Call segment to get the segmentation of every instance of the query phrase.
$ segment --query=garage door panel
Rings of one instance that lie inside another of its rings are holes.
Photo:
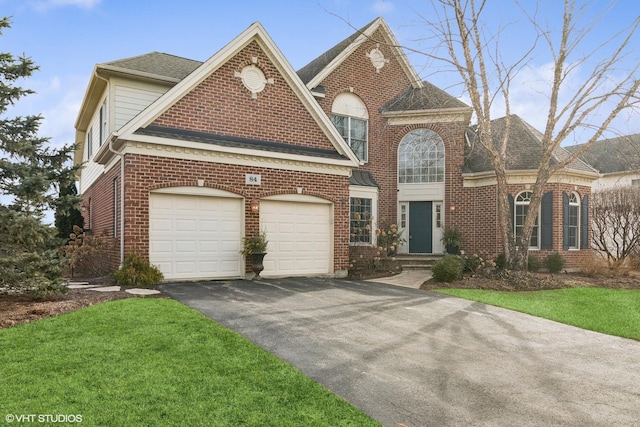
[[[242,200],[237,198],[198,196],[178,194],[151,194],[150,199],[150,261],[161,269],[167,279],[197,279],[239,277],[243,275],[244,265],[240,252],[242,213]]]
[[[286,201],[263,201],[260,207],[261,227],[267,231],[269,240],[268,253],[264,260],[265,270],[260,274],[265,276],[327,274],[331,271],[331,241],[332,237],[331,228],[331,208],[329,204],[319,203],[302,203]]]

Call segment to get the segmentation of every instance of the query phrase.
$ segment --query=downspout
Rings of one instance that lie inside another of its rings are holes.
[[[120,224],[119,228],[120,232],[120,261],[119,265],[121,266],[124,260],[124,240],[125,236],[124,231],[124,226],[125,222],[124,217],[125,204],[124,199],[124,179],[125,175],[124,158],[124,154],[118,151],[113,148],[113,141],[118,139],[118,132],[113,132],[108,136],[109,142],[108,147],[110,152],[116,155],[120,158]],[[94,77],[103,81],[107,84],[107,90],[109,86],[109,81],[103,77],[99,76],[96,69],[94,69]]]
[[[119,226],[120,234],[120,267],[124,260],[124,237],[125,239],[124,228],[125,220],[124,216],[125,204],[124,197],[125,193],[124,188],[124,183],[125,169],[124,156],[121,152],[114,149],[113,148],[112,144],[114,140],[117,140],[118,134],[114,132],[110,135],[109,140],[109,150],[120,158],[120,228]]]

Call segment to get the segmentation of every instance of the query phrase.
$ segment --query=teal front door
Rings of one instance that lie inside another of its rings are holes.
[[[432,253],[432,240],[433,236],[432,223],[432,202],[409,202],[409,234],[408,238],[409,244],[409,253]]]

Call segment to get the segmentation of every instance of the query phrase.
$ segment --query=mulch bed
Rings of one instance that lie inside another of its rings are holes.
[[[53,296],[44,300],[39,300],[29,295],[0,295],[0,329],[9,327],[73,311],[102,302],[127,298],[139,298],[140,296],[129,294],[123,290],[112,292],[101,292],[84,289],[70,289],[67,293]],[[95,285],[106,286],[115,285],[115,280],[107,278],[78,279],[74,277],[73,281],[85,281]],[[166,295],[159,294],[145,297],[166,297]]]

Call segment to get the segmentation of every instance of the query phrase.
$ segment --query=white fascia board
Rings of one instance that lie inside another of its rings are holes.
[[[259,150],[243,148],[220,146],[222,145],[208,144],[199,142],[187,141],[169,138],[161,138],[145,135],[134,135],[126,141],[138,142],[160,146],[175,147],[182,150],[201,151],[206,152],[206,151],[229,154],[236,154],[240,156],[248,156],[279,159],[288,160],[296,162],[306,162],[338,166],[343,167],[352,167],[351,162],[347,159],[343,160],[305,155],[285,153],[273,151]]]
[[[322,70],[311,80],[307,84],[308,89],[312,89],[319,85],[330,74],[366,40],[369,40],[378,28],[382,27],[384,31],[386,39],[386,43],[391,48],[396,51],[396,56],[399,60],[401,67],[404,71],[411,82],[412,86],[420,89],[423,85],[422,81],[414,69],[409,62],[407,57],[400,46],[397,40],[386,23],[383,18],[379,18],[373,23],[346,48],[338,55]]]

